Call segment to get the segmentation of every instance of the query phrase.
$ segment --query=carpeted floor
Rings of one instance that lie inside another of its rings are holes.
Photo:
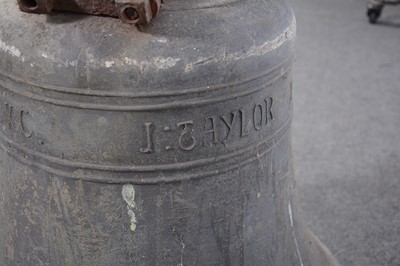
[[[366,15],[366,2],[361,0],[290,0],[296,14],[298,23],[297,58],[294,73],[294,94],[295,114],[293,124],[293,149],[299,192],[307,224],[330,249],[343,266],[370,266],[400,265],[400,6],[389,6],[385,9],[378,25],[369,25]]]

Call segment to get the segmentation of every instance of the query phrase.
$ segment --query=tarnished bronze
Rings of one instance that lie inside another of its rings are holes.
[[[293,13],[285,0],[167,0],[157,18],[157,23],[151,23],[141,30],[107,17],[73,15],[66,13],[44,16],[24,13],[19,10],[14,0],[0,0],[0,146],[0,265],[108,266],[112,265],[167,266],[171,265],[282,266],[337,266],[336,262],[329,252],[304,225],[296,194],[291,155],[290,127],[292,115],[292,92],[291,71],[294,58],[296,23]],[[129,4],[118,2],[119,10],[106,2],[97,1],[76,6],[74,10],[87,10],[98,14],[120,10],[127,20],[134,21],[154,2],[136,2],[134,11]],[[42,10],[73,9],[72,1],[37,4]],[[152,10],[154,15],[159,10],[157,4]]]
[[[161,7],[163,0],[116,0],[114,1],[100,0],[27,0],[17,0],[22,11],[30,13],[45,14],[53,12],[54,10],[61,11],[67,11],[91,14],[96,15],[103,15],[115,17],[119,17],[122,22],[132,24],[148,24],[158,13]]]

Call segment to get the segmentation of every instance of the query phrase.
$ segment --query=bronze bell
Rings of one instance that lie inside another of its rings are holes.
[[[106,1],[60,0],[19,0],[20,10],[15,0],[0,0],[0,122],[0,237],[0,265],[274,265],[278,266],[337,265],[330,253],[304,226],[296,197],[291,155],[290,128],[292,113],[292,92],[291,73],[296,24],[292,11],[284,0],[166,0],[161,8],[161,0]],[[79,13],[103,15],[94,17]]]

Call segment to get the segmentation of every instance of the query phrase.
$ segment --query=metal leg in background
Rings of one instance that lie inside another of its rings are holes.
[[[367,15],[371,24],[375,24],[381,15],[383,9],[385,5],[395,5],[400,4],[400,0],[369,0],[367,6]]]

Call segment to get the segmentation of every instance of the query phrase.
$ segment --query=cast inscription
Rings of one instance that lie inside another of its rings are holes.
[[[31,138],[33,134],[31,130],[29,130],[26,124],[26,120],[27,120],[30,114],[27,110],[21,108],[17,108],[11,104],[7,102],[5,102],[3,106],[4,110],[0,119],[3,125],[3,129],[5,130],[6,128],[11,131],[18,132],[20,133],[27,138]]]
[[[237,109],[224,114],[208,116],[203,119],[193,119],[175,123],[172,125],[159,125],[153,122],[146,122],[143,124],[145,144],[140,150],[141,153],[148,154],[163,151],[179,150],[188,152],[193,150],[197,147],[206,147],[213,146],[245,138],[255,132],[261,131],[270,125],[274,118],[273,113],[273,97],[264,98],[262,102],[257,103],[250,107]]]

